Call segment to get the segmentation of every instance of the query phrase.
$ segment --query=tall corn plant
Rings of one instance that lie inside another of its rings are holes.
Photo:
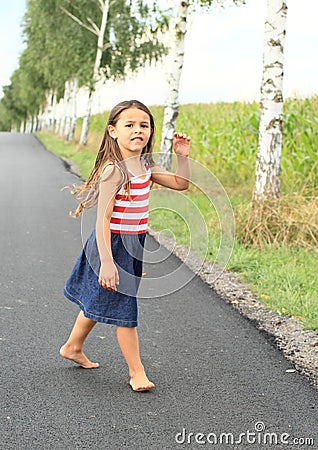
[[[255,186],[253,198],[254,202],[262,202],[266,200],[275,200],[279,198],[280,194],[280,164],[282,145],[283,101],[282,87],[283,83],[283,60],[284,46],[287,12],[287,5],[285,0],[267,0],[267,15],[265,25],[265,29],[263,63],[263,75],[261,87],[261,116],[259,126],[259,131],[258,150],[256,164],[256,173]]]

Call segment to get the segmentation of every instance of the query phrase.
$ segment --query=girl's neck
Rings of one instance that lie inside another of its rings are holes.
[[[122,153],[123,160],[124,160],[126,164],[134,166],[135,165],[140,165],[141,157],[141,152],[140,154],[132,155],[134,156],[129,155],[129,156]]]
[[[135,175],[139,177],[143,177],[145,174],[145,170],[144,166],[141,161],[140,156],[142,155],[136,155],[136,156],[124,159],[127,169],[129,170]]]

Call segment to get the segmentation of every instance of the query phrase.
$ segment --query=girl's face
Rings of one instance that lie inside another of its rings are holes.
[[[120,114],[116,125],[108,125],[108,132],[112,138],[116,139],[124,158],[127,158],[141,153],[144,148],[147,144],[152,132],[149,115],[144,111],[134,107],[125,110]]]

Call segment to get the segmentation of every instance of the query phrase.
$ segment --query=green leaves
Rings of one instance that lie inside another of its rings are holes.
[[[101,25],[102,15],[100,0],[29,0],[23,22],[23,34],[27,46],[20,59],[20,66],[11,80],[11,86],[5,93],[2,109],[8,108],[13,122],[34,114],[38,111],[45,99],[46,92],[50,90],[57,93],[58,99],[63,95],[65,82],[74,77],[78,77],[80,86],[94,84],[93,71],[96,56],[98,32]],[[158,7],[155,1],[142,1],[110,0],[103,49],[100,72],[105,79],[124,79],[128,73],[136,71],[148,61],[159,59],[166,51],[157,34],[167,29],[168,15]]]

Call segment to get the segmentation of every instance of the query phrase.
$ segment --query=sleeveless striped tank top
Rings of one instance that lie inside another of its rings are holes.
[[[131,201],[128,200],[123,187],[116,194],[114,206],[110,221],[110,230],[112,233],[123,234],[139,234],[147,232],[149,209],[149,200],[151,177],[151,171],[147,164],[145,165],[146,171],[146,176],[142,179],[136,176],[129,170],[131,185],[130,193],[131,197]]]

